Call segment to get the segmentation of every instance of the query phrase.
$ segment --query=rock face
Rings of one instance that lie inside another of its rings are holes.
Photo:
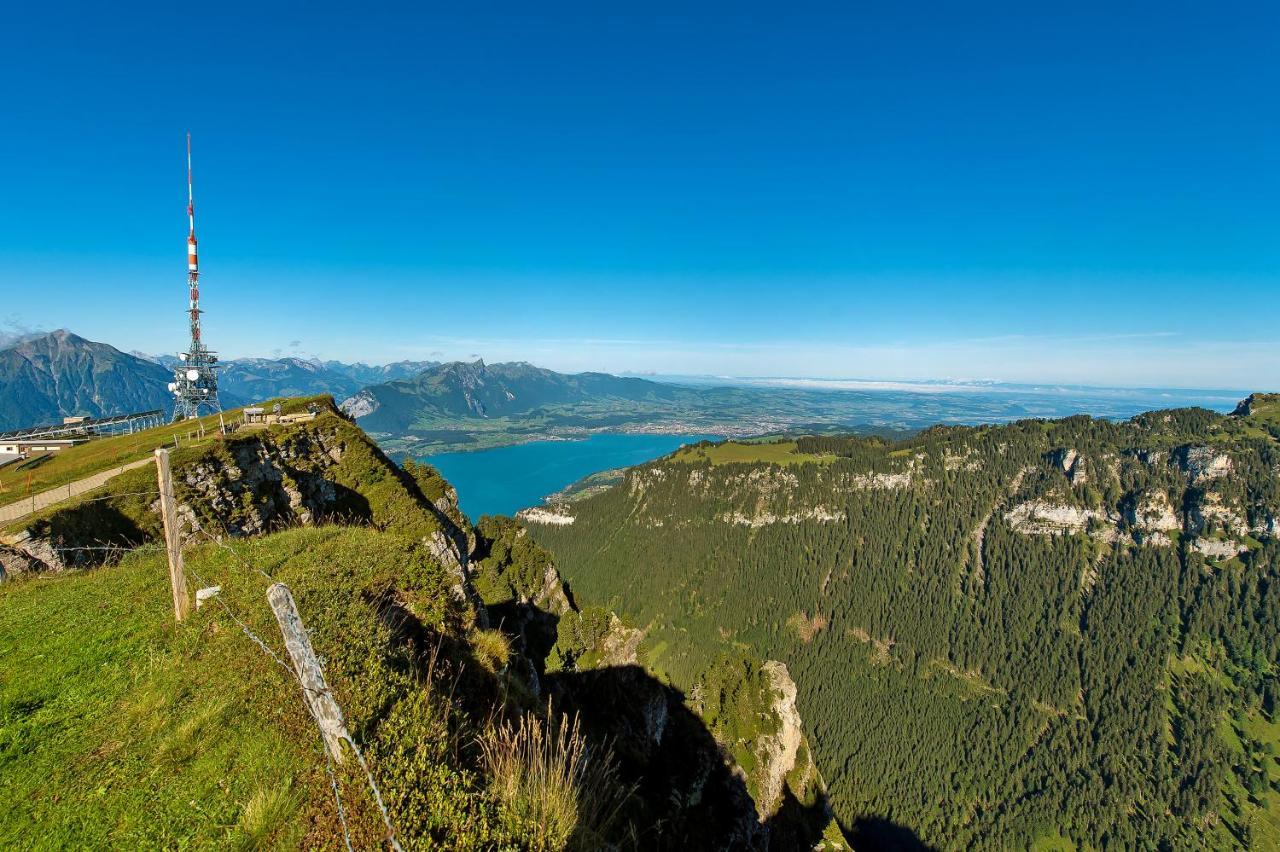
[[[765,512],[749,516],[741,512],[730,512],[722,514],[719,518],[727,523],[757,528],[781,523],[795,525],[808,521],[829,522],[843,521],[847,518],[843,510],[832,510],[820,505],[807,510],[781,515]]]
[[[1186,527],[1188,532],[1199,535],[1213,525],[1220,527],[1225,531],[1238,533],[1248,530],[1248,525],[1244,515],[1226,504],[1222,496],[1213,492],[1208,492],[1199,495],[1189,503]]]
[[[1054,451],[1051,455],[1054,462],[1073,485],[1082,485],[1088,482],[1085,458],[1075,449],[1065,448]]]
[[[1015,530],[1026,534],[1049,535],[1061,535],[1088,532],[1106,540],[1112,540],[1115,536],[1114,524],[1118,518],[1112,513],[1042,500],[1033,500],[1022,503],[1005,513],[1005,518]]]
[[[797,757],[804,739],[801,727],[801,719],[796,706],[797,688],[784,663],[768,660],[762,668],[769,680],[774,696],[771,711],[778,721],[776,733],[760,737],[752,747],[759,766],[757,811],[762,822],[780,809],[786,777],[796,768]]]
[[[1141,496],[1133,506],[1125,511],[1125,519],[1137,532],[1151,534],[1160,533],[1167,534],[1181,529],[1181,525],[1166,492],[1152,492]]]
[[[1205,539],[1201,538],[1193,541],[1191,545],[1192,549],[1212,559],[1229,559],[1239,555],[1247,550],[1243,545],[1231,540]]]
[[[358,393],[344,400],[340,406],[341,410],[349,416],[356,419],[362,418],[375,412],[379,406],[377,398],[367,390],[363,390]]]
[[[453,595],[459,600],[469,604],[476,612],[478,625],[486,630],[489,626],[487,610],[472,583],[468,569],[468,555],[459,549],[455,540],[443,531],[436,531],[429,536],[425,542],[428,550],[436,561],[453,575],[455,581],[451,588]]]
[[[1198,484],[1224,476],[1232,471],[1232,463],[1229,456],[1219,452],[1208,446],[1191,446],[1181,448],[1174,454],[1179,466],[1188,473],[1192,484]]]
[[[50,566],[25,550],[0,544],[0,582],[22,576],[49,570]]]
[[[190,537],[211,524],[207,520],[202,524],[197,517],[216,518],[221,528],[205,529],[211,535],[229,534],[236,537],[260,534],[277,527],[314,524],[337,509],[337,486],[325,475],[327,470],[341,462],[345,448],[336,434],[319,430],[298,432],[285,442],[277,442],[265,437],[251,441],[239,441],[229,447],[227,457],[221,458],[214,456],[182,468],[176,485],[180,516],[186,520],[184,527]]]
[[[567,507],[532,507],[518,511],[517,517],[524,522],[562,526],[573,525],[575,518],[568,513]]]

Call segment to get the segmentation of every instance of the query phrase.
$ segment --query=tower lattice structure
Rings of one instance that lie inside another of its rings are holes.
[[[218,396],[217,355],[206,346],[202,338],[197,241],[195,232],[190,133],[187,139],[188,171],[188,213],[189,221],[188,254],[189,316],[190,342],[186,351],[181,353],[181,363],[174,369],[174,380],[169,386],[175,397],[173,420],[178,420],[198,417],[203,409],[212,414],[221,410]]]

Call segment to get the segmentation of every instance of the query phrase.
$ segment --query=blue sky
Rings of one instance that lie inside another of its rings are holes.
[[[184,344],[185,131],[193,132],[207,340],[228,355],[288,353],[377,361],[411,358],[525,359],[559,369],[900,379],[963,378],[1241,388],[1280,386],[1280,64],[1275,48],[1280,6],[1270,3],[966,3],[890,4],[330,4],[63,5],[45,12],[28,3],[8,11],[0,46],[0,275],[1,317],[11,328],[68,328],[127,350],[174,351]]]

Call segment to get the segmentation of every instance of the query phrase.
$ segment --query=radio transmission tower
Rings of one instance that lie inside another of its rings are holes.
[[[181,353],[182,362],[174,371],[174,381],[168,385],[175,398],[173,420],[179,420],[198,417],[203,407],[210,413],[221,411],[217,387],[216,365],[218,360],[215,353],[207,348],[201,337],[201,310],[199,306],[199,276],[194,218],[190,133],[187,138],[188,174],[188,213],[190,229],[188,240],[188,265],[190,341],[188,351]]]

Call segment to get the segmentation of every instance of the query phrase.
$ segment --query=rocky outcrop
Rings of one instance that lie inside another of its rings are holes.
[[[468,570],[468,558],[466,553],[459,550],[456,540],[442,530],[437,530],[423,541],[434,560],[452,574],[454,581],[450,589],[455,598],[469,605],[475,612],[478,626],[487,629],[489,625],[487,609],[473,585]]]
[[[1124,520],[1133,532],[1135,539],[1141,543],[1159,547],[1171,545],[1170,534],[1181,530],[1182,525],[1166,492],[1150,492],[1137,498],[1123,510]]]
[[[1231,559],[1247,551],[1247,547],[1238,542],[1228,539],[1213,539],[1197,538],[1191,544],[1191,549],[1211,559],[1220,560]]]
[[[1179,467],[1188,474],[1192,484],[1199,484],[1228,475],[1232,470],[1232,463],[1229,456],[1210,447],[1201,445],[1178,448],[1174,455]]]
[[[891,490],[904,489],[910,487],[913,481],[912,472],[854,474],[847,477],[848,488],[852,490]]]
[[[615,613],[610,612],[608,628],[600,640],[596,650],[599,656],[599,666],[614,666],[635,665],[638,661],[638,649],[645,636],[645,630],[626,626]]]
[[[1189,503],[1186,528],[1188,532],[1194,534],[1202,533],[1211,527],[1217,527],[1228,533],[1241,533],[1248,530],[1248,524],[1243,514],[1227,504],[1222,495],[1212,492],[1197,494]]]
[[[252,440],[240,440],[226,446],[226,454],[211,454],[174,472],[179,514],[186,522],[182,527],[189,537],[197,536],[202,529],[211,535],[227,534],[238,537],[261,534],[278,527],[314,524],[336,510],[338,490],[325,471],[341,463],[345,447],[336,433],[319,430],[299,430],[286,441],[275,441],[267,434]]]
[[[544,572],[542,586],[532,600],[532,604],[542,610],[557,616],[561,616],[567,613],[571,608],[571,603],[565,591],[565,583],[558,570],[553,563],[548,563]]]
[[[786,778],[796,767],[797,757],[804,739],[801,718],[796,706],[797,688],[784,663],[769,660],[761,667],[768,679],[774,698],[770,711],[777,720],[775,732],[758,738],[752,748],[758,764],[756,787],[758,791],[757,809],[761,822],[776,813],[781,805]]]
[[[521,510],[517,513],[517,517],[522,521],[530,523],[564,526],[572,525],[576,519],[568,512],[568,508],[564,506],[555,506],[553,507],[533,507]]]
[[[822,506],[816,506],[807,510],[778,515],[766,511],[751,515],[748,515],[738,511],[725,513],[719,516],[722,521],[732,524],[756,528],[776,524],[787,524],[796,525],[807,521],[828,522],[844,521],[846,517],[844,511],[832,510]]]
[[[0,582],[7,580],[63,567],[55,555],[50,549],[48,556],[55,557],[52,564],[37,557],[34,552],[30,552],[20,545],[14,546],[0,545]],[[46,549],[49,543],[43,542]]]
[[[1084,485],[1088,480],[1085,459],[1076,449],[1064,448],[1055,451],[1050,454],[1054,464],[1060,468],[1072,485]]]
[[[379,408],[380,404],[376,396],[368,390],[363,390],[340,403],[340,409],[346,414],[354,419],[358,419],[373,413]]]
[[[1080,533],[1088,533],[1105,541],[1113,541],[1116,536],[1115,524],[1119,517],[1110,512],[1080,507],[1039,499],[1021,503],[1005,513],[1005,518],[1016,531],[1026,534],[1045,535],[1062,535]]]

